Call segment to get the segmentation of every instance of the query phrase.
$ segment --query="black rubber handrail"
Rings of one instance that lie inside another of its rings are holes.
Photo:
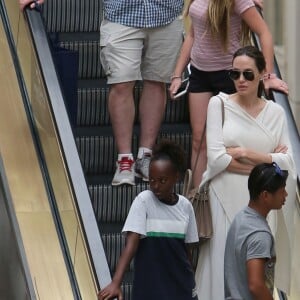
[[[297,175],[297,182],[298,190],[300,190],[300,138],[299,133],[289,101],[288,97],[286,94],[273,90],[269,90],[269,97],[277,103],[282,106],[286,114],[288,126],[289,135],[292,147],[295,164]],[[274,55],[274,71],[278,78],[282,79],[281,73],[278,65],[276,57]],[[261,49],[261,46],[258,38],[256,34],[253,34],[253,39],[255,46]],[[257,7],[257,8],[262,16],[262,10]]]

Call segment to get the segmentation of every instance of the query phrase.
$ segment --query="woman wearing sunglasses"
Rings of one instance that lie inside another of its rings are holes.
[[[278,247],[277,256],[277,268],[275,274],[275,286],[288,293],[290,282],[290,272],[293,226],[293,216],[296,192],[296,175],[284,110],[276,103],[264,99],[261,95],[265,78],[266,62],[262,53],[256,48],[252,46],[247,46],[236,51],[233,57],[232,69],[228,74],[236,89],[236,93],[230,94],[221,93],[212,97],[208,105],[207,120],[207,142],[208,164],[201,185],[210,180],[210,197],[212,213],[214,235],[212,239],[201,247],[200,255],[196,275],[199,299],[210,299],[219,300],[224,299],[224,253],[227,230],[237,212],[246,206],[248,197],[247,184],[248,176],[255,165],[262,163],[269,163],[276,162],[280,168],[288,170],[290,175],[287,184],[288,197],[283,210],[269,216],[276,222],[270,222],[271,227],[277,222],[277,227],[273,226],[276,243]],[[224,104],[224,121],[222,125],[222,108]]]
[[[267,64],[265,72],[266,74],[265,86],[266,89],[271,88],[287,93],[288,89],[286,84],[274,75],[268,75],[273,73],[273,44],[271,34],[265,22],[257,10],[254,3],[262,6],[262,1],[254,0],[191,0],[188,11],[191,21],[191,26],[189,31],[182,46],[180,55],[171,79],[170,93],[172,98],[176,94],[181,84],[181,76],[189,62],[191,69],[189,93],[190,120],[192,131],[192,149],[191,166],[193,170],[193,183],[196,188],[201,181],[202,175],[206,167],[207,159],[205,137],[204,132],[208,102],[211,97],[217,94],[221,91],[228,93],[234,93],[234,86],[228,77],[228,71],[231,67],[231,61],[233,53],[243,45],[249,44],[250,31],[255,32],[259,38]],[[201,148],[198,160],[199,147]]]

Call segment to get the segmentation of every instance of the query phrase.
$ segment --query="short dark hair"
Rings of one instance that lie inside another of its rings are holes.
[[[275,193],[278,189],[285,186],[288,175],[288,171],[280,169],[278,165],[274,162],[272,163],[263,163],[258,165],[254,167],[249,176],[248,183],[248,188],[251,200],[256,200],[262,191],[267,191],[271,193]]]
[[[161,160],[169,160],[172,164],[175,170],[182,174],[185,171],[186,167],[186,156],[184,151],[182,147],[174,142],[166,139],[164,139],[154,146],[152,154],[151,161]]]
[[[236,57],[245,55],[253,59],[257,68],[260,73],[264,71],[266,68],[266,62],[263,53],[256,47],[249,45],[251,46],[246,46],[238,49],[233,55],[233,58],[232,63]],[[259,83],[257,95],[259,97],[261,97],[264,88],[263,83],[261,80]]]

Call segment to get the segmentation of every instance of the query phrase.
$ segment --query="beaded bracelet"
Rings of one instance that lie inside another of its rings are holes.
[[[265,80],[277,78],[276,74],[274,73],[265,73],[264,75],[263,73],[262,79]]]

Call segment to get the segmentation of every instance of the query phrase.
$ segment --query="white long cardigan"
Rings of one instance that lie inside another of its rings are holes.
[[[232,147],[236,146],[248,148],[258,151],[271,154],[272,158],[281,168],[290,171],[287,183],[288,198],[284,207],[281,211],[274,211],[269,214],[269,223],[275,236],[277,257],[275,272],[275,286],[288,293],[290,289],[291,259],[292,255],[294,218],[296,193],[296,174],[284,110],[280,106],[272,101],[266,101],[266,105],[257,117],[253,118],[237,104],[229,99],[227,94],[221,93],[211,99],[208,107],[207,126],[208,169],[204,174],[202,184],[211,179],[210,194],[214,231],[214,236],[211,241],[201,247],[196,276],[197,288],[199,299],[205,299],[224,300],[224,252],[227,232],[228,228],[237,212],[247,205],[249,198],[247,184],[249,175],[242,175],[226,171],[232,157],[226,153],[226,147]],[[286,154],[272,152],[280,144],[288,145],[288,150]],[[223,98],[225,110],[225,120],[222,128],[221,103],[219,96]]]

